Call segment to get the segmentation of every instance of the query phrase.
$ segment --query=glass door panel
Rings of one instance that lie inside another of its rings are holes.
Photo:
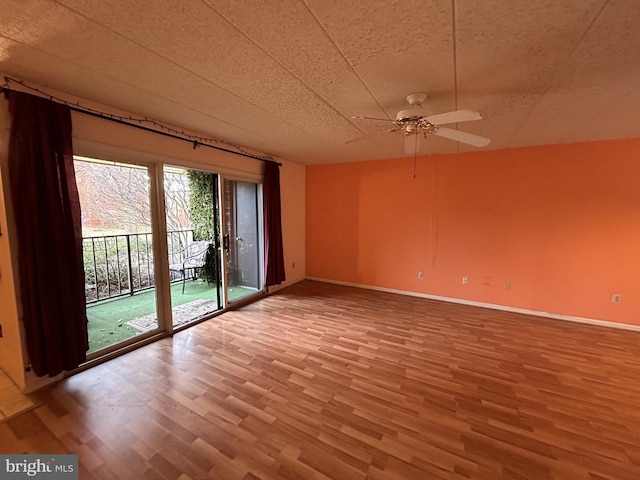
[[[111,351],[139,336],[145,336],[158,330],[152,236],[150,196],[150,176],[147,167],[76,157],[74,163],[82,213],[83,249],[89,341],[89,354],[102,350]]]
[[[260,218],[260,208],[257,184],[248,182],[225,180],[224,185],[224,203],[225,225],[224,245],[226,253],[227,300],[231,302],[259,292],[262,288],[262,258],[261,246],[262,234]]]
[[[164,175],[165,204],[170,277],[173,326],[178,327],[202,318],[222,308],[221,293],[219,216],[218,195],[218,176],[212,173],[165,166]]]

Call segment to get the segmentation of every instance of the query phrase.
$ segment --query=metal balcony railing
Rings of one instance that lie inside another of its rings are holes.
[[[135,234],[125,234],[83,237],[83,249],[85,280],[85,292],[87,304],[126,295],[132,295],[137,292],[153,288],[155,284],[152,237],[151,233],[139,233]],[[169,263],[174,263],[179,252],[193,240],[193,230],[177,230],[168,232],[168,241]]]

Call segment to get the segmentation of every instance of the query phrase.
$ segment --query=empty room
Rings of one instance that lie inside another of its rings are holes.
[[[640,473],[640,66],[640,2],[633,0],[569,0],[558,2],[445,0],[345,2],[330,0],[245,1],[1,0],[0,9],[0,478],[131,479],[522,479],[638,480]]]

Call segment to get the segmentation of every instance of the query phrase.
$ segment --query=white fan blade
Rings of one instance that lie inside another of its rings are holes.
[[[482,120],[482,116],[480,113],[470,110],[459,110],[455,111],[439,114],[432,115],[424,118],[429,122],[435,125],[439,125],[446,124],[462,122],[478,120]]]
[[[409,155],[409,154],[413,155],[419,152],[421,144],[421,135],[418,133],[413,134],[405,135],[405,154]]]
[[[433,135],[439,136],[463,143],[478,147],[484,147],[490,144],[490,139],[476,135],[452,129],[443,127],[439,127]]]
[[[344,143],[347,144],[361,140],[367,138],[377,135],[398,131],[401,130],[397,127],[395,127],[381,132],[377,132],[372,134],[359,137],[356,138],[351,140],[348,140],[348,141]]]
[[[393,121],[387,118],[382,118],[363,116],[353,116],[350,118],[355,119],[370,120],[374,120],[391,122]]]

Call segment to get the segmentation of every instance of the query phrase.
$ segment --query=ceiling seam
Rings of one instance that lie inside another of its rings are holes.
[[[54,54],[17,40],[0,34],[0,38],[4,38],[14,43],[26,48],[31,49],[58,60],[72,65],[76,67],[123,84],[127,86],[156,97],[199,114],[221,122],[227,125],[237,128],[243,128],[228,122],[223,119],[211,115],[203,111],[195,109],[169,98],[127,82],[100,71],[92,69]],[[84,99],[98,103],[102,103],[100,101],[87,98]],[[130,111],[129,113],[144,116],[142,113]],[[121,107],[110,105],[104,105],[117,109],[121,109]],[[62,92],[71,95],[77,95],[72,92]],[[57,88],[43,85],[48,88],[52,88],[57,90]],[[170,119],[162,122],[171,123]],[[246,131],[253,133],[251,130]],[[262,137],[266,139],[267,137]]]
[[[574,54],[587,35],[592,29],[595,24],[602,14],[605,9],[608,5],[610,0],[604,0],[601,6],[578,39],[571,50],[561,63],[559,63],[560,66],[556,69],[555,74],[563,68],[566,63]],[[528,111],[524,119],[522,120],[509,139],[508,144],[510,144],[519,133],[539,104],[541,99],[545,97],[551,86],[555,78],[554,74],[554,78],[550,79],[543,91],[537,95],[537,99],[532,107]]]
[[[222,18],[237,31],[267,56],[270,58],[282,68],[290,75],[303,85],[303,86],[330,109],[351,124],[349,119],[321,96],[302,79],[288,68],[275,57],[266,50],[256,41],[228,18],[220,12],[216,10],[214,6],[210,4],[208,0],[202,0],[210,9]]]
[[[222,90],[237,98],[242,99],[222,86],[198,74],[175,62],[161,54],[150,49],[144,45],[93,19],[66,5],[58,0],[53,0],[58,4],[86,20],[97,25],[106,30],[136,45],[146,51],[161,58],[171,64],[181,69]],[[256,108],[263,109],[256,105]]]
[[[456,4],[456,0],[451,0],[452,22],[452,46],[453,60],[454,92],[454,109],[458,111],[458,78],[457,71],[458,67],[457,48],[457,29]]]
[[[453,69],[454,101],[454,110],[458,110],[458,74],[457,70],[458,66],[457,45],[456,36],[457,32],[457,28],[456,4],[456,0],[451,0],[452,24],[452,41]],[[456,142],[456,150],[459,154],[460,150],[460,146],[459,142]],[[456,123],[456,130],[458,127],[458,123]]]
[[[95,24],[108,31],[132,43],[150,53],[157,56],[178,68],[202,80],[207,83],[216,87],[234,97],[266,113],[267,115],[275,117],[284,123],[293,127],[301,131],[322,141],[323,139],[314,135],[300,128],[300,126],[289,122],[287,119],[281,118],[273,113],[239,96],[233,92],[197,73],[192,71],[185,67],[175,62],[161,54],[133,40],[79,12],[76,10],[65,5],[58,0],[54,0],[57,4],[90,22]],[[179,104],[185,108],[195,111],[193,108],[185,105]],[[236,124],[224,122],[235,127],[239,127]],[[147,92],[153,95],[163,98],[151,92]],[[218,117],[210,117],[220,120]]]
[[[301,0],[307,9],[327,38],[332,44],[339,53],[351,70],[374,100],[380,109],[389,117],[386,110],[380,103],[366,83],[354,67],[349,61],[343,52],[322,24],[318,18],[308,4],[306,0]]]

